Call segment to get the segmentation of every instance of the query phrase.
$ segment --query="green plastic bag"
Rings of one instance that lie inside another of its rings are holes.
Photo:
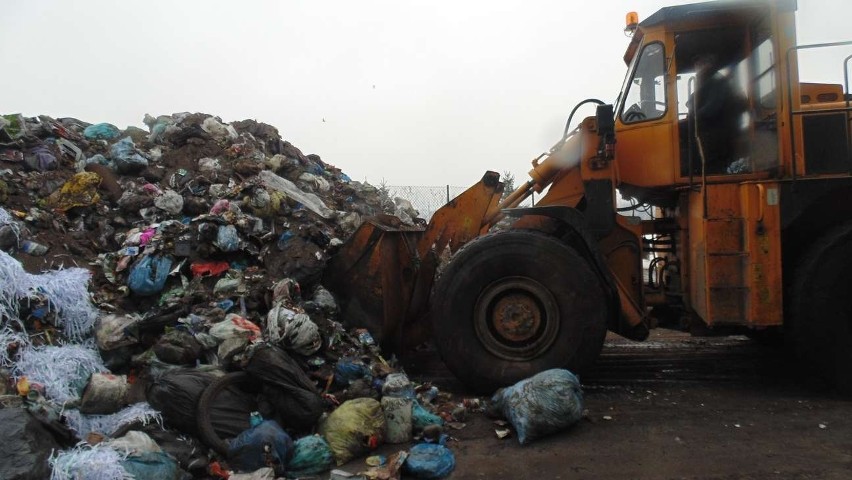
[[[333,454],[327,442],[320,436],[314,435],[299,439],[294,443],[293,455],[288,464],[286,469],[288,477],[300,477],[320,474],[330,469],[334,463],[334,459]]]

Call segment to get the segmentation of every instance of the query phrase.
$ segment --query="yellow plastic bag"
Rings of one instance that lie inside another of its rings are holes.
[[[342,465],[354,458],[365,454],[382,443],[385,433],[385,419],[380,402],[370,398],[358,398],[345,402],[327,417],[319,426],[319,432],[327,441],[338,466]]]
[[[98,174],[91,172],[82,172],[76,174],[63,184],[61,188],[50,195],[47,200],[47,205],[57,211],[63,213],[72,208],[89,206],[97,204],[100,200],[100,196],[97,191],[99,185],[102,179]]]

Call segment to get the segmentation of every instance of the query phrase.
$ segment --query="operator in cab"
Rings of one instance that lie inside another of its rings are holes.
[[[687,107],[692,118],[693,131],[698,149],[699,158],[703,159],[705,173],[709,175],[731,173],[743,173],[743,161],[738,154],[743,136],[744,115],[748,110],[748,102],[744,95],[733,85],[733,81],[720,66],[716,56],[712,54],[703,54],[695,57],[694,61],[695,73],[695,91],[687,102]]]

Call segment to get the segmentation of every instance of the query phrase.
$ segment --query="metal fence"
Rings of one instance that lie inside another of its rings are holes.
[[[470,187],[463,187],[457,186],[445,185],[443,186],[386,186],[388,194],[391,198],[399,197],[409,201],[415,209],[419,212],[420,216],[428,221],[435,211],[463,192]],[[522,202],[521,206],[530,206],[534,205],[535,197],[533,196]]]

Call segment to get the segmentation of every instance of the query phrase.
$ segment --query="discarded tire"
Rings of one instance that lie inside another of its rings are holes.
[[[224,390],[233,385],[241,385],[247,383],[251,380],[251,376],[245,372],[235,372],[224,375],[213,381],[204,391],[199,399],[196,419],[199,438],[207,445],[219,454],[227,457],[228,453],[228,443],[221,438],[216,432],[211,421],[211,409],[216,399]]]

